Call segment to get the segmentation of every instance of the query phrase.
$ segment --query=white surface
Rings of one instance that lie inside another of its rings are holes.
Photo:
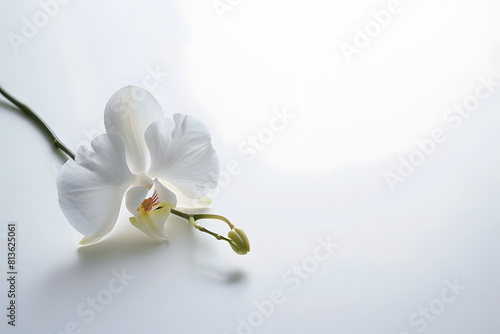
[[[0,104],[1,190],[0,238],[5,236],[8,221],[18,223],[17,328],[6,325],[7,281],[0,279],[1,333],[70,333],[73,321],[79,333],[377,333],[499,333],[498,309],[500,302],[498,254],[500,180],[499,87],[457,126],[442,119],[447,110],[473,96],[481,78],[498,77],[500,64],[499,5],[494,1],[401,1],[401,10],[349,64],[338,47],[341,42],[352,43],[356,29],[373,21],[370,11],[387,8],[390,1],[232,1],[234,8],[221,20],[211,1],[69,1],[15,53],[7,34],[21,34],[24,16],[29,20],[42,9],[37,1],[0,2],[0,81],[8,91],[38,112],[66,144],[75,149],[99,132],[105,103],[114,92],[127,84],[148,85],[168,115],[179,111],[192,114],[208,125],[224,171],[227,163],[239,163],[239,172],[224,182],[210,210],[225,215],[248,232],[252,248],[247,256],[236,256],[226,244],[191,229],[184,221],[174,218],[168,228],[170,244],[157,244],[130,225],[124,207],[116,227],[105,241],[91,247],[78,248],[79,234],[73,230],[59,209],[55,184],[56,172],[63,161],[35,126],[13,109]],[[443,129],[446,140],[392,192],[383,174],[398,169],[400,155],[407,157],[418,148],[414,141],[428,139],[436,128]],[[106,297],[113,269],[136,277],[89,321],[89,314],[76,311],[89,298]],[[296,115],[251,159],[249,136],[266,136],[276,108]],[[293,266],[314,265],[311,258],[319,245],[317,239],[330,237],[341,245],[307,275],[292,273]],[[282,291],[281,303],[259,321],[256,304]],[[446,288],[454,279],[467,288],[456,299]],[[1,278],[6,276],[6,240],[0,239]],[[427,321],[419,313],[430,307],[439,314]],[[156,83],[147,75],[154,69],[164,73]],[[239,317],[256,325],[242,330]]]

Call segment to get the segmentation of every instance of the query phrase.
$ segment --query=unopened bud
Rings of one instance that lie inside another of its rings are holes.
[[[236,227],[229,231],[228,234],[228,238],[234,243],[230,243],[231,246],[234,251],[238,254],[243,255],[249,252],[250,250],[250,246],[248,238],[244,231],[241,229]]]

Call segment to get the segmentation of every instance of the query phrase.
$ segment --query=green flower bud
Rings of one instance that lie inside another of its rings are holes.
[[[243,255],[249,252],[250,250],[250,246],[248,238],[244,231],[241,229],[236,227],[229,231],[228,234],[228,238],[234,243],[230,243],[231,246],[234,251],[238,254]]]

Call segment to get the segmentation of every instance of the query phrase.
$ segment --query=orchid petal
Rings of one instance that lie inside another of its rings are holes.
[[[182,193],[179,189],[172,184],[168,182],[163,179],[161,179],[162,184],[164,185],[175,194],[177,199],[177,203],[176,207],[186,209],[194,209],[192,208],[200,209],[208,207],[211,203],[211,199],[209,197],[195,198],[189,198]]]
[[[115,132],[121,136],[125,143],[128,164],[134,173],[138,173],[146,170],[149,158],[147,154],[144,133],[149,125],[163,117],[162,109],[157,100],[147,91],[141,88],[133,86],[128,86],[119,90],[111,97],[106,106],[104,116],[104,120],[107,133]]]
[[[103,237],[84,236],[80,242],[79,244],[83,246],[88,246],[96,243],[100,241]]]
[[[161,204],[162,203],[167,203],[173,208],[175,208],[177,204],[177,199],[175,193],[170,190],[157,179],[159,178],[156,178],[152,181],[154,181],[154,191],[158,194],[158,198]]]
[[[217,156],[212,146],[210,134],[203,124],[192,116],[176,113],[173,117],[175,124],[175,128],[171,121],[165,119],[151,124],[146,131],[145,138],[151,157],[151,164],[148,174],[160,177],[176,187],[187,197],[193,199],[200,199],[217,186],[219,175],[219,166]]]
[[[167,217],[170,213],[170,207],[165,207],[155,211],[147,215],[145,214],[139,214],[137,218],[135,217],[130,217],[129,220],[133,226],[137,228],[148,236],[158,241],[164,241],[168,239],[163,227]]]
[[[137,186],[129,189],[126,194],[126,206],[128,210],[132,215],[137,216],[137,212],[139,207],[145,198],[149,191],[146,187],[141,186]]]
[[[75,161],[69,160],[62,167],[57,177],[57,186],[60,206],[64,214],[72,226],[87,237],[81,242],[88,243],[92,240],[103,237],[114,227],[120,208],[124,192],[136,177],[130,171],[126,163],[125,146],[120,136],[116,134],[103,134],[93,139],[91,143],[92,150],[81,146],[77,152]]]

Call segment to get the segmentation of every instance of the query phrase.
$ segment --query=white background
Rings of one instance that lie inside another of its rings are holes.
[[[4,88],[39,113],[67,145],[75,150],[102,131],[102,115],[107,100],[117,89],[130,84],[149,87],[168,115],[178,112],[193,114],[208,126],[224,172],[227,163],[238,164],[237,172],[221,181],[220,193],[212,201],[211,212],[223,214],[247,231],[252,248],[248,255],[236,256],[226,244],[193,230],[183,220],[172,218],[167,227],[171,242],[158,245],[129,224],[125,209],[109,237],[96,245],[79,249],[80,235],[69,225],[58,206],[55,176],[64,159],[31,122],[5,103],[0,103],[0,206],[1,333],[286,333],[475,333],[492,334],[500,332],[499,251],[500,145],[500,86],[483,87],[480,78],[500,81],[499,1],[489,0],[401,0],[383,26],[374,19],[392,6],[390,1],[210,0],[186,1],[69,1],[56,7],[49,1],[0,1],[0,81]],[[17,222],[17,327],[7,326],[6,233],[8,222]],[[112,294],[93,319],[76,311],[91,298],[110,296],[106,291],[115,270],[134,277],[121,292]],[[411,157],[420,164],[391,187],[386,178],[388,172],[396,174]],[[321,252],[323,262],[313,258],[319,238],[341,244],[332,254]],[[277,132],[268,130],[277,109],[295,116]],[[428,145],[426,156],[416,144],[430,141],[435,130],[442,132],[441,142]],[[474,103],[473,112],[447,114],[459,103]],[[249,137],[259,137],[259,152],[251,159]],[[347,58],[340,47],[359,45],[355,54]],[[268,304],[273,292],[282,291],[281,304]],[[464,288],[456,296],[446,286],[455,281]],[[367,29],[372,37],[360,37],[359,30]],[[220,225],[210,223],[211,228],[224,232]],[[475,98],[477,86],[484,99]]]

